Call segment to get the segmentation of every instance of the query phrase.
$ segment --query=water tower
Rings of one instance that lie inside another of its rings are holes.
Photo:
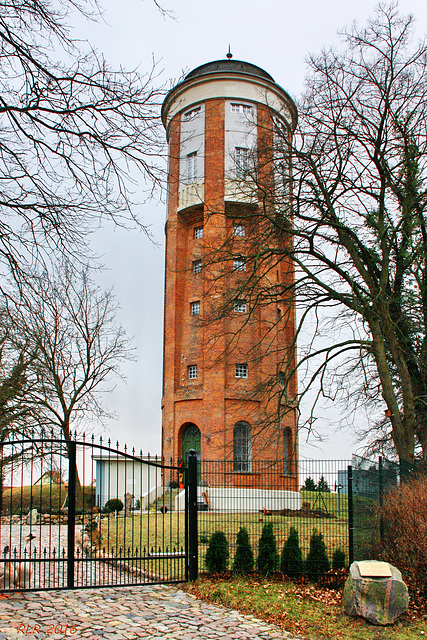
[[[296,107],[289,95],[262,69],[252,64],[229,58],[208,63],[193,70],[167,94],[163,104],[162,115],[169,145],[168,205],[166,231],[166,246],[162,452],[166,459],[184,459],[192,447],[203,460],[229,460],[238,486],[257,486],[256,462],[270,460],[281,466],[280,487],[297,490],[297,413],[293,403],[297,390],[296,374],[287,381],[286,393],[276,395],[273,403],[270,394],[262,391],[264,382],[276,379],[279,386],[284,354],[290,354],[295,335],[295,315],[288,300],[251,309],[243,291],[237,296],[235,284],[252,265],[246,264],[247,250],[257,233],[256,222],[262,212],[259,190],[253,179],[256,168],[259,183],[274,181],[273,150],[276,124],[292,135],[297,119]],[[260,278],[293,281],[293,266],[284,259],[271,274],[260,274]],[[287,407],[274,418],[274,404],[279,396],[286,399]],[[231,247],[228,261],[224,259],[226,247]],[[228,308],[228,313],[218,313],[219,308]],[[227,300],[228,292],[233,292],[233,300]],[[273,335],[276,348],[271,348]]]

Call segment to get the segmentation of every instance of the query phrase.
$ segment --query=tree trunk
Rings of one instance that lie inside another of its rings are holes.
[[[410,406],[410,390],[407,388],[410,383],[409,373],[407,380],[400,377],[400,381],[403,388],[403,408],[404,412],[402,417],[399,407],[392,380],[384,342],[384,337],[380,327],[380,323],[376,320],[371,320],[369,323],[373,338],[372,345],[372,349],[381,383],[383,396],[388,408],[391,412],[392,436],[399,458],[411,464],[414,462],[415,442],[415,416],[412,403],[412,411]],[[401,371],[399,367],[399,375]]]

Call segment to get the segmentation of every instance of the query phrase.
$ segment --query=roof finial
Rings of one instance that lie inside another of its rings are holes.
[[[233,56],[233,54],[231,52],[230,43],[229,45],[229,49],[227,55],[226,53],[226,57],[230,60]]]

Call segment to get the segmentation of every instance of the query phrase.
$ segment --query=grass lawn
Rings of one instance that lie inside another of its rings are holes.
[[[2,515],[11,514],[26,515],[32,508],[36,508],[39,512],[58,513],[62,506],[67,496],[68,491],[64,484],[59,485],[53,483],[45,485],[37,485],[8,488],[3,491]]]
[[[223,531],[228,538],[231,558],[234,554],[236,537],[239,530],[243,525],[247,528],[255,556],[258,551],[258,544],[264,523],[272,523],[279,552],[280,552],[292,526],[296,527],[299,533],[301,547],[305,556],[308,554],[310,538],[314,528],[323,533],[330,559],[337,548],[341,548],[348,555],[348,525],[345,517],[323,518],[282,516],[278,514],[267,515],[252,512],[238,513],[212,512],[207,511],[198,513],[199,553],[199,564],[201,572],[205,570],[204,560],[210,536],[217,530]],[[153,511],[140,514],[133,514],[125,518],[121,516],[102,520],[101,530],[102,536],[102,546],[117,549],[166,549],[171,550],[185,548],[185,525],[183,513],[169,512],[164,514]],[[336,509],[336,504],[330,502],[331,513]]]
[[[184,589],[201,599],[220,604],[278,625],[284,629],[307,640],[413,640],[427,636],[427,605],[421,601],[411,604],[408,617],[391,626],[381,627],[369,624],[362,619],[350,618],[344,614],[341,599],[342,590],[321,589],[309,584],[295,584],[289,581],[284,582],[253,578],[216,579],[203,577],[196,582],[184,585]]]

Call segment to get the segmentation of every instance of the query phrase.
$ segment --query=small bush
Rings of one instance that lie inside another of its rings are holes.
[[[241,527],[236,538],[236,550],[233,565],[233,570],[236,574],[245,575],[253,571],[254,565],[254,557],[248,533],[245,527]]]
[[[316,486],[317,486],[313,479],[309,476],[310,477],[307,477],[304,484],[301,488],[302,490],[309,491],[316,491]]]
[[[323,533],[318,533],[315,528],[310,540],[310,549],[306,561],[306,573],[312,578],[317,579],[328,571],[330,570],[330,563],[327,554],[326,546],[323,537]]]
[[[389,492],[384,496],[381,514],[383,523],[382,557],[398,568],[405,575],[409,576],[422,591],[427,592],[427,477],[420,477],[403,483]]]
[[[330,491],[329,485],[323,475],[320,478],[318,483],[316,489],[318,492],[324,492],[329,493]]]
[[[263,527],[260,539],[259,540],[259,548],[257,562],[257,568],[259,572],[265,575],[271,574],[277,570],[278,562],[277,546],[272,523],[266,523]]]
[[[281,556],[281,561],[280,566],[281,572],[290,577],[297,576],[304,572],[304,564],[302,552],[300,545],[298,532],[295,527],[291,526],[289,535],[284,545]]]
[[[205,559],[206,567],[210,573],[222,573],[227,569],[229,554],[229,547],[227,539],[225,535],[222,531],[216,531],[211,536],[207,550]]]
[[[104,512],[107,513],[118,512],[123,510],[124,506],[123,502],[119,499],[118,498],[114,498],[107,501],[104,506]]]
[[[340,549],[336,549],[333,554],[332,565],[332,569],[334,570],[338,570],[345,569],[346,567],[346,559],[345,552]]]

